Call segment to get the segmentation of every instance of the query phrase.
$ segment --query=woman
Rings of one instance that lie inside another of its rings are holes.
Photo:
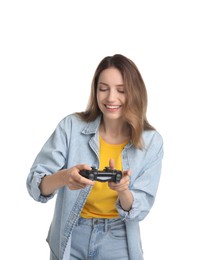
[[[143,255],[139,227],[139,222],[145,218],[153,205],[159,182],[163,152],[163,142],[161,136],[148,122],[146,117],[147,101],[147,94],[144,82],[138,69],[132,61],[123,55],[115,55],[103,58],[96,70],[92,82],[90,98],[86,111],[69,115],[60,122],[53,133],[45,144],[35,160],[27,179],[27,185],[30,195],[37,201],[46,202],[57,193],[57,197],[55,209],[47,240],[50,247],[52,260],[61,259],[79,260],[92,259],[101,260],[105,259],[136,260],[143,260]],[[80,175],[81,170],[92,170],[92,166],[102,171],[106,166],[122,171],[122,179],[118,183],[110,181],[93,181]]]

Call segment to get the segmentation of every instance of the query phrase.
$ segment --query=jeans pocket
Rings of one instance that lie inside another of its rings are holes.
[[[119,223],[118,225],[118,223],[115,225],[110,226],[109,230],[109,234],[112,238],[117,239],[126,239],[126,230],[125,223]]]

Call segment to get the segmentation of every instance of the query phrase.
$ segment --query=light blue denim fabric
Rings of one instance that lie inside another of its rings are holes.
[[[51,250],[51,260],[62,260],[66,246],[70,253],[71,238],[71,234],[74,227],[77,222],[91,188],[90,186],[84,189],[72,191],[65,187],[59,189],[56,193],[46,197],[41,195],[39,187],[42,178],[64,168],[69,168],[78,164],[84,163],[99,168],[99,145],[98,130],[101,118],[99,117],[93,122],[87,123],[82,121],[77,115],[73,114],[64,118],[58,125],[53,133],[44,145],[35,160],[32,166],[27,179],[27,188],[30,195],[37,201],[45,203],[49,200],[57,193],[57,197],[53,219],[50,227],[47,239]],[[144,146],[142,150],[135,148],[132,143],[128,143],[125,147],[122,153],[122,160],[123,170],[131,169],[131,180],[129,188],[134,196],[134,201],[131,209],[128,213],[121,208],[119,201],[117,201],[117,209],[121,218],[125,219],[129,254],[129,260],[143,260],[143,255],[139,227],[139,221],[143,220],[149,212],[154,202],[160,178],[163,153],[163,141],[161,135],[156,131],[144,131],[142,135]]]
[[[128,251],[127,240],[125,222],[121,219],[89,219],[79,218],[78,222],[75,227],[72,233],[72,237],[71,252],[70,260],[108,260],[129,260]]]

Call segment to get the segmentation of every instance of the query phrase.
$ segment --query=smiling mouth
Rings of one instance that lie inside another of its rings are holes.
[[[121,107],[121,105],[105,105],[106,111],[107,111],[111,113],[113,113],[119,111]]]
[[[116,105],[106,105],[104,106],[108,109],[118,109],[122,106]]]

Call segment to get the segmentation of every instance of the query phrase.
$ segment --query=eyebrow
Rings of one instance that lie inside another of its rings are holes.
[[[106,83],[102,82],[98,82],[98,84],[103,84],[101,85],[110,86]],[[118,84],[115,86],[120,87],[124,87],[124,84]]]

